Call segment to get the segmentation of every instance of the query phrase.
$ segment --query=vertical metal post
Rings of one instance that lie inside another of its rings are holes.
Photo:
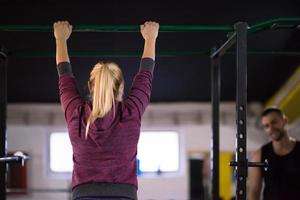
[[[246,127],[247,97],[247,23],[243,22],[239,22],[235,24],[235,29],[237,33],[237,58],[236,56],[237,62],[237,69],[236,92],[236,123],[237,127],[236,144],[236,160],[237,162],[236,173],[237,180],[236,197],[237,200],[246,200],[246,188],[247,168],[248,166],[246,154],[247,153],[246,149],[246,138],[247,136],[246,131]]]
[[[4,157],[6,154],[6,116],[7,96],[7,55],[4,51],[4,50],[0,49],[0,157]],[[0,163],[0,198],[1,200],[5,200],[6,198],[6,163],[4,163],[6,162]]]
[[[220,122],[219,117],[220,93],[220,56],[216,56],[211,58],[211,84],[212,114],[212,128],[211,149],[211,154],[210,152],[211,160],[211,184],[212,188],[211,192],[212,196],[212,200],[219,200],[219,126]],[[213,52],[216,51],[216,48],[213,48]]]

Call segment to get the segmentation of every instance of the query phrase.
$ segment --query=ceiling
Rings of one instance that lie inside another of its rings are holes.
[[[251,25],[279,17],[300,17],[300,1],[266,2],[258,4],[244,2],[224,1],[219,3],[215,2],[180,1],[176,3],[169,1],[162,1],[158,3],[141,1],[137,3],[122,1],[83,1],[75,3],[65,3],[61,1],[20,1],[12,0],[1,3],[0,25],[51,25],[54,21],[62,19],[69,20],[75,28],[79,25],[138,25],[147,20],[157,21],[162,25],[208,25],[212,26],[231,25],[239,21],[244,21]],[[54,54],[55,50],[55,43],[52,32],[0,32],[0,45],[8,49],[10,53],[8,65],[8,103],[58,103],[57,76]],[[208,53],[197,55],[165,56],[157,56],[151,102],[206,102],[210,101],[210,59]],[[112,60],[118,63],[122,68],[126,83],[126,92],[128,92],[133,77],[139,66],[139,56],[131,57],[125,56],[120,52],[129,51],[141,56],[143,45],[143,41],[140,33],[132,32],[98,33],[82,33],[74,32],[68,42],[70,51],[81,52],[86,52],[87,57],[71,56],[71,61],[74,73],[82,89],[83,96],[87,91],[87,83],[89,72],[98,60]],[[263,54],[248,54],[248,101],[266,102],[292,74],[299,64],[299,56],[295,56]],[[214,45],[219,45],[226,41],[227,31],[202,31],[200,32],[160,32],[157,42],[157,52],[177,52],[200,51],[209,52]],[[268,30],[250,35],[248,39],[248,50],[269,52],[274,51],[300,51],[300,30],[281,29],[279,30]],[[225,54],[221,62],[221,101],[235,101],[235,81],[236,79],[235,54]],[[99,56],[89,56],[88,52],[98,52]],[[108,56],[106,52],[113,52],[119,56]],[[49,52],[51,54],[42,56],[37,53]],[[229,51],[234,52],[234,47]]]

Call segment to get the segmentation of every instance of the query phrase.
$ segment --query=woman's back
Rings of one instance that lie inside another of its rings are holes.
[[[65,109],[67,123],[70,137],[73,148],[74,169],[73,180],[73,187],[86,182],[92,179],[98,182],[118,182],[131,184],[137,187],[136,172],[136,161],[137,145],[140,133],[141,117],[145,109],[149,103],[151,91],[152,77],[152,72],[148,70],[143,70],[143,62],[149,63],[149,57],[141,61],[141,70],[136,76],[129,94],[122,102],[118,102],[110,112],[102,118],[98,118],[90,125],[88,137],[85,139],[86,120],[90,114],[92,106],[90,102],[86,102],[81,98],[78,97],[78,93],[73,91],[78,91],[74,76],[70,74],[62,76],[59,81],[59,87],[62,101],[62,105]],[[69,87],[63,87],[66,83]],[[69,99],[75,99],[70,102]],[[154,60],[152,64],[154,68]]]
[[[142,115],[150,101],[154,65],[156,37],[157,37],[159,25],[154,22],[147,22],[141,26],[141,32],[145,41],[144,48],[139,70],[135,77],[128,96],[122,100],[124,84],[120,68],[116,64],[101,62],[96,64],[90,75],[89,87],[92,97],[91,101],[85,101],[80,95],[74,75],[73,76],[67,49],[67,41],[72,31],[72,26],[66,21],[54,23],[54,32],[56,40],[56,59],[59,76],[59,92],[62,109],[64,111],[69,134],[73,149],[73,164],[72,187],[73,199],[88,199],[91,197],[96,197],[96,199],[106,199],[106,197],[117,199],[137,199],[137,165],[136,161],[137,147],[140,131]]]

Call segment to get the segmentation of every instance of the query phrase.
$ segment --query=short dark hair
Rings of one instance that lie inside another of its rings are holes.
[[[267,107],[266,110],[265,108],[261,114],[261,118],[264,117],[272,112],[274,112],[278,114],[283,118],[285,118],[285,115],[282,109],[281,109],[277,107],[273,106],[271,107]]]

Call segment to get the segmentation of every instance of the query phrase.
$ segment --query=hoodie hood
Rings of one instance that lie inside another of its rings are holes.
[[[102,146],[102,145],[111,134],[118,125],[120,121],[121,115],[121,103],[117,102],[114,108],[102,118],[97,118],[94,122],[90,124],[88,132],[88,138],[92,139],[98,146]],[[89,103],[86,104],[85,111],[85,121],[89,116],[90,114],[92,109],[92,105],[90,101]],[[85,123],[86,125],[86,120]]]

